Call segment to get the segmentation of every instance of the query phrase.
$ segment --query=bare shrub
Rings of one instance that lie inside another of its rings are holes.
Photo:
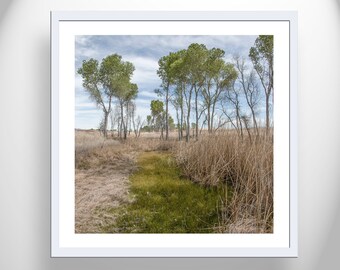
[[[247,232],[261,233],[273,231],[273,145],[271,137],[259,136],[257,140],[251,141],[247,139],[242,140],[236,133],[236,131],[203,136],[198,142],[183,143],[178,147],[176,156],[178,163],[181,167],[185,176],[200,184],[207,186],[223,186],[230,190],[230,198],[226,195],[221,204],[221,223],[223,231],[232,233]]]

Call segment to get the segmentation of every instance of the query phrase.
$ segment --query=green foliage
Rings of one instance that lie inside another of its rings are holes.
[[[100,127],[103,131],[105,137],[107,133],[107,126],[108,116],[111,111],[111,103],[114,96],[121,101],[121,103],[130,101],[136,97],[138,89],[137,85],[130,82],[132,75],[134,71],[134,67],[132,63],[123,61],[121,56],[117,54],[113,54],[103,58],[100,66],[98,61],[92,58],[88,60],[84,60],[81,68],[79,68],[77,72],[82,76],[84,89],[87,91],[90,97],[96,104],[99,107],[103,110],[104,114],[103,120],[100,124]]]
[[[186,111],[186,117],[185,121],[188,128],[190,124],[191,103],[193,94],[195,99],[195,105],[196,121],[198,122],[199,118],[198,105],[199,95],[203,96],[204,106],[208,108],[208,128],[210,132],[212,129],[216,103],[220,100],[222,92],[226,92],[237,78],[237,73],[233,65],[224,61],[225,52],[218,48],[209,49],[203,44],[192,43],[187,49],[180,50],[176,52],[172,52],[167,55],[162,57],[158,62],[159,66],[157,73],[162,80],[162,85],[164,92],[168,93],[170,86],[172,86],[171,102],[179,114],[181,119]],[[187,128],[186,140],[189,140],[189,129]],[[180,123],[182,130],[185,123]],[[158,90],[157,93],[162,93],[162,90]]]
[[[273,82],[274,71],[273,66],[273,49],[274,44],[273,41],[274,37],[271,35],[261,35],[256,39],[254,47],[250,47],[249,56],[253,64],[254,68],[257,73],[259,77],[265,93],[266,95],[266,125],[267,133],[269,133],[270,120],[269,119],[269,98],[272,92],[274,91],[273,88],[274,87]]]
[[[150,104],[150,108],[151,112],[153,128],[157,130],[158,131],[164,127],[165,123],[165,119],[164,104],[162,101],[158,100],[152,100]]]
[[[136,95],[137,87],[135,84],[131,84],[130,82],[134,69],[133,63],[122,61],[122,57],[117,54],[113,54],[104,58],[99,66],[98,61],[92,58],[88,60],[84,60],[81,68],[78,69],[78,74],[82,75],[84,89],[89,93],[91,98],[96,102],[96,104],[105,108],[104,99],[109,98],[114,96],[119,97],[133,96]]]
[[[105,106],[103,102],[102,92],[100,90],[101,83],[99,71],[99,65],[97,60],[91,58],[88,61],[84,60],[81,68],[79,68],[77,72],[82,76],[83,80],[83,86],[90,96],[91,99],[95,102],[97,106]]]
[[[162,113],[164,110],[164,103],[162,101],[158,100],[152,100],[150,106],[151,113],[153,117],[155,117]]]
[[[205,188],[195,184],[189,180],[182,178],[173,158],[167,154],[161,153],[149,152],[141,155],[138,162],[139,168],[138,172],[131,177],[131,190],[134,201],[130,204],[123,207],[116,211],[117,217],[116,223],[103,229],[107,232],[114,231],[118,228],[120,233],[205,233],[214,232],[214,227],[218,226],[218,212],[216,207],[219,199],[219,191],[215,188]]]
[[[169,124],[169,128],[171,132],[172,131],[176,128],[174,121],[174,120],[170,115],[168,120]]]
[[[273,62],[273,35],[260,35],[256,40],[254,45],[256,46],[252,47],[251,47],[250,51],[249,56],[253,62],[258,63],[261,59],[265,58],[271,65]]]
[[[259,76],[266,91],[270,92],[273,85],[273,35],[261,35],[256,39],[254,47],[250,47],[249,56],[253,64],[255,69]]]

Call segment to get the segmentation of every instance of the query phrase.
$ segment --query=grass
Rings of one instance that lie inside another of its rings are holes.
[[[133,199],[132,203],[119,208],[113,208],[111,213],[117,216],[116,223],[103,228],[105,232],[134,233],[205,233],[214,232],[219,220],[217,205],[219,201],[221,190],[215,187],[211,187],[205,188],[196,184],[189,180],[182,177],[174,159],[168,153],[160,152],[144,152],[139,156],[138,163],[138,171],[130,177],[131,183],[131,195]]]
[[[247,138],[242,138],[234,132],[224,132],[206,136],[202,136],[198,142],[183,143],[177,148],[176,159],[178,164],[186,177],[199,184],[207,187],[224,185],[233,188],[233,193],[231,198],[224,198],[221,226],[223,232],[230,233],[273,233],[273,145],[271,137],[261,136],[254,140],[250,140]]]
[[[120,141],[110,138],[104,141],[97,131],[76,131],[76,222],[80,232],[123,233],[204,233],[210,232],[229,233],[272,233],[274,216],[273,205],[273,145],[272,136],[261,135],[250,140],[247,136],[241,137],[233,130],[201,135],[198,141],[192,140],[188,143],[178,141],[174,138],[168,141],[161,141],[154,133],[152,137],[142,136],[137,139],[132,137],[125,141]],[[137,172],[135,172],[137,155],[139,159]]]

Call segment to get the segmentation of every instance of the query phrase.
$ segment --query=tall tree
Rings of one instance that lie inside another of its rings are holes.
[[[124,139],[128,138],[127,137],[127,127],[128,129],[127,117],[124,117],[124,109],[127,105],[130,100],[134,99],[137,95],[138,88],[136,84],[131,83],[131,78],[135,69],[132,63],[125,61],[123,61],[121,56],[117,54],[113,54],[108,56],[102,60],[101,69],[103,85],[107,87],[112,91],[115,98],[117,98],[120,108],[120,114],[121,112],[120,121],[120,138],[124,133]],[[126,113],[128,114],[128,110]]]
[[[208,51],[204,44],[193,43],[186,49],[175,52],[172,52],[168,55],[161,58],[159,62],[159,67],[158,74],[162,80],[162,87],[163,91],[156,91],[159,93],[165,93],[166,98],[165,99],[167,104],[169,100],[169,89],[172,84],[174,86],[172,94],[171,102],[174,106],[176,110],[176,115],[178,119],[179,129],[179,139],[181,140],[183,136],[183,128],[185,125],[186,137],[186,141],[189,141],[190,135],[190,122],[193,96],[195,100],[196,124],[199,118],[198,109],[198,96],[203,83],[202,74]],[[168,127],[168,121],[166,125]]]
[[[255,78],[255,72],[256,71],[252,70],[249,72],[247,72],[247,67],[245,61],[245,59],[236,55],[234,56],[235,66],[239,74],[238,77],[238,81],[243,91],[247,104],[251,111],[252,119],[253,123],[253,127],[256,134],[259,135],[258,128],[258,126],[256,116],[256,108],[260,100],[260,93],[258,85]],[[247,127],[249,127],[249,118],[247,122]]]
[[[249,56],[253,64],[254,68],[257,73],[259,77],[265,93],[266,99],[266,128],[267,134],[269,133],[270,123],[270,107],[269,100],[272,93],[272,97],[274,93],[273,84],[273,77],[274,73],[273,66],[273,35],[260,35],[255,41],[254,47],[250,47]]]
[[[243,139],[243,128],[241,116],[242,116],[241,108],[240,95],[241,91],[240,89],[236,87],[235,81],[232,85],[231,89],[230,89],[224,93],[224,98],[225,98],[227,102],[222,102],[222,108],[223,112],[237,131],[237,132]],[[233,115],[224,107],[225,103],[229,103],[234,107],[233,110]],[[234,117],[235,119],[235,124],[234,121]]]
[[[201,44],[193,43],[187,48],[184,60],[185,68],[187,72],[187,81],[189,85],[188,92],[186,96],[187,114],[187,125],[186,140],[189,141],[190,125],[190,120],[191,100],[192,94],[194,94],[195,122],[195,133],[196,141],[198,138],[198,123],[200,115],[198,111],[199,107],[198,104],[199,94],[203,85],[204,80],[202,75],[204,71],[204,63],[207,61],[208,51],[205,45]]]
[[[102,83],[102,75],[99,69],[99,64],[97,60],[91,58],[91,59],[83,61],[82,66],[77,72],[82,76],[83,82],[83,86],[85,90],[89,95],[90,99],[94,101],[97,107],[101,108],[104,114],[104,116],[101,125],[105,137],[107,137],[107,129],[108,117],[111,111],[111,101],[114,94],[112,90],[108,87]]]
[[[212,133],[214,124],[214,120],[216,105],[219,100],[220,100],[222,92],[226,92],[228,88],[232,86],[237,77],[237,73],[233,65],[224,61],[225,52],[220,49],[214,48],[209,50],[209,54],[206,63],[205,61],[204,76],[204,84],[202,88],[202,94],[207,111],[207,116],[208,132]]]
[[[179,136],[179,140],[182,140],[183,136],[183,129],[185,118],[185,97],[187,85],[187,73],[185,69],[184,59],[186,52],[184,49],[170,54],[171,56],[171,62],[170,66],[169,73],[171,77],[171,83],[174,85],[173,94],[170,101],[174,106],[176,110],[176,115],[177,113],[180,115],[177,115],[179,128],[178,127]]]
[[[83,77],[83,86],[89,94],[91,99],[96,103],[96,105],[102,109],[104,113],[104,117],[102,125],[104,136],[107,137],[107,132],[108,118],[111,111],[111,106],[113,97],[118,98],[121,104],[121,98],[124,97],[124,102],[127,96],[131,96],[131,92],[137,92],[137,85],[133,84],[130,82],[134,69],[133,63],[122,61],[122,57],[117,54],[113,54],[104,58],[99,66],[98,61],[92,58],[88,60],[84,60],[81,68],[79,68],[77,72]],[[121,123],[123,123],[123,119],[121,119]]]
[[[171,64],[172,71],[175,75],[175,79],[177,84],[177,88],[180,92],[182,96],[182,105],[185,105],[186,115],[185,120],[186,140],[188,143],[190,136],[190,125],[191,105],[192,95],[194,86],[192,77],[190,73],[191,64],[193,56],[193,50],[187,50],[182,50],[178,52],[178,59]],[[181,110],[181,117],[183,120],[184,114],[184,107]],[[183,129],[183,122],[181,119],[181,125]]]
[[[129,82],[122,82],[121,87],[118,92],[117,90],[116,96],[119,102],[120,107],[121,119],[121,129],[120,137],[126,139],[127,139],[127,135],[129,124],[129,117],[131,104],[132,100],[136,98],[137,97],[138,89],[137,85]]]
[[[171,96],[170,89],[171,85],[174,84],[174,74],[172,68],[173,63],[179,58],[179,57],[178,53],[174,53],[170,52],[167,56],[164,56],[159,59],[158,63],[159,67],[157,71],[157,73],[161,80],[162,80],[161,89],[158,89],[154,91],[161,96],[164,96],[165,104],[165,128],[166,134],[165,139],[168,140],[169,136],[169,108],[170,94]]]

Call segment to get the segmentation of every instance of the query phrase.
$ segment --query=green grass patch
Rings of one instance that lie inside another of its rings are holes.
[[[217,188],[208,188],[200,186],[182,177],[178,168],[173,158],[168,153],[160,152],[145,152],[139,157],[138,166],[139,168],[137,172],[131,176],[131,193],[134,199],[132,203],[122,207],[113,210],[118,217],[115,223],[102,229],[106,232],[134,233],[207,233],[214,232],[214,227],[218,226],[218,203],[223,192]]]

